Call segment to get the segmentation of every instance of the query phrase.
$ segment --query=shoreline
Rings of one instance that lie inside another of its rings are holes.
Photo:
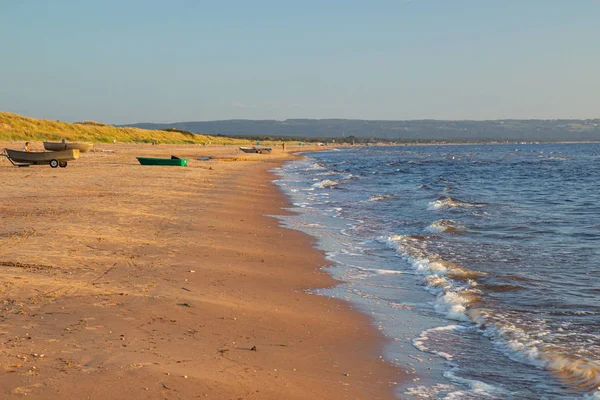
[[[96,145],[97,152],[86,154],[63,170],[45,167],[16,168],[0,159],[4,189],[0,209],[5,221],[0,242],[3,311],[0,320],[3,370],[0,375],[2,396],[52,399],[107,398],[245,398],[268,399],[351,398],[394,399],[393,382],[404,379],[399,370],[381,359],[385,340],[367,317],[345,302],[306,293],[307,288],[331,287],[336,281],[320,268],[327,263],[309,235],[283,227],[270,215],[281,214],[290,205],[268,171],[291,156],[276,151],[270,156],[241,154],[232,146]],[[190,157],[188,168],[140,167],[134,155],[149,154],[163,157],[169,153]],[[312,149],[304,145],[287,153]],[[223,159],[196,160],[204,155]]]

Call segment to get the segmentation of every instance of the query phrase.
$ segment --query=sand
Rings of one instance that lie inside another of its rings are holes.
[[[306,288],[327,287],[336,283],[320,268],[327,264],[309,236],[280,227],[277,220],[266,215],[282,214],[287,201],[272,183],[269,171],[291,155],[276,149],[272,155],[243,154],[235,147],[102,144],[65,168],[52,169],[48,166],[14,167],[0,158],[0,398],[65,399],[393,399],[394,383],[406,378],[381,358],[384,340],[370,324],[369,318],[340,301],[307,293]],[[169,156],[173,154],[190,158],[188,168],[139,166],[134,156]],[[23,143],[0,143],[0,147],[20,148]],[[33,142],[33,150],[41,149],[41,143]]]

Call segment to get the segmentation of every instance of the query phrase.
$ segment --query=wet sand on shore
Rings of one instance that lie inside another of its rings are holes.
[[[265,215],[282,214],[287,201],[272,182],[270,170],[292,156],[275,148],[272,155],[242,153],[235,147],[227,146],[101,144],[64,168],[53,169],[48,166],[15,167],[0,157],[0,398],[65,399],[393,399],[394,383],[406,378],[381,358],[384,341],[367,317],[340,301],[307,293],[305,289],[331,286],[335,282],[319,268],[326,264],[322,254],[313,248],[312,237],[279,226],[278,220]],[[140,166],[134,156],[172,156],[189,157],[188,168]],[[0,147],[20,148],[23,144],[3,142]],[[33,142],[33,150],[41,150],[41,143]]]

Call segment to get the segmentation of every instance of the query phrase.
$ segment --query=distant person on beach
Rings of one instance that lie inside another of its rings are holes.
[[[282,144],[283,153],[284,151],[285,153],[286,146],[284,141]]]
[[[31,152],[30,145],[29,141],[28,143],[27,141],[22,149],[22,151],[29,152]]]

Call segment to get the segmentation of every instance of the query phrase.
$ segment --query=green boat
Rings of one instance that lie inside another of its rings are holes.
[[[140,157],[136,157],[141,165],[148,165],[171,166],[187,166],[187,158],[179,158],[175,157],[167,158],[156,158]]]

